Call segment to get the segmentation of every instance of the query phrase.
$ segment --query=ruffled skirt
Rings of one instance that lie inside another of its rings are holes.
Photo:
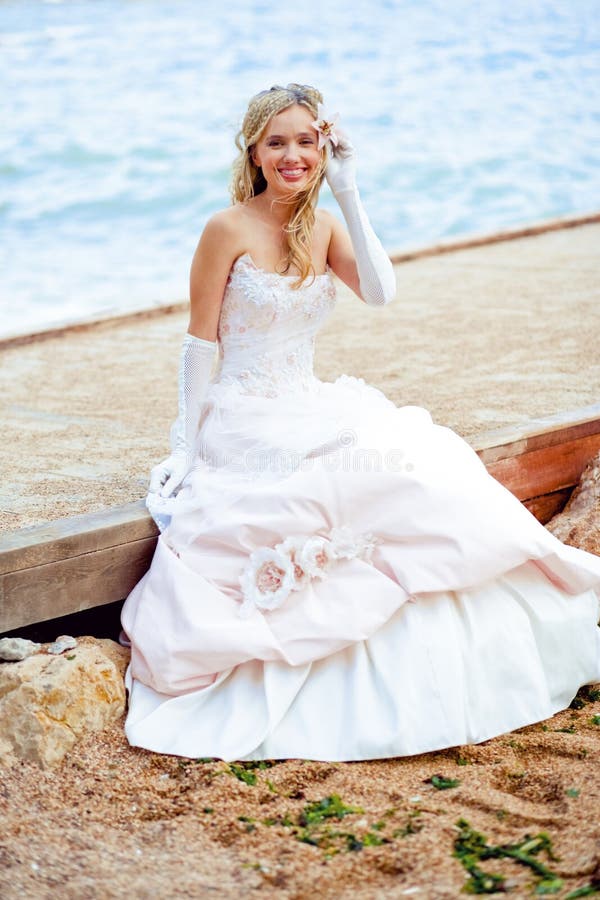
[[[122,623],[132,642],[132,662],[126,678],[131,697],[125,731],[131,744],[182,756],[245,759],[300,757],[335,761],[399,756],[479,741],[545,718],[566,707],[582,684],[600,681],[599,558],[563,545],[536,521],[512,495],[490,477],[474,451],[451,430],[433,424],[425,409],[396,406],[363,380],[344,377],[331,384],[315,382],[314,389],[272,398],[245,396],[232,386],[213,385],[199,436],[198,463],[176,498],[150,507],[164,528],[151,568],[126,601]],[[243,616],[241,579],[256,551],[270,550],[289,538],[324,537],[337,528],[376,539],[373,553],[336,558],[319,577],[310,577],[272,609],[254,608]]]

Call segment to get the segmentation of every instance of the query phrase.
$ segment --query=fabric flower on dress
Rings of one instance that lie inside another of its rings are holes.
[[[350,559],[359,555],[362,545],[361,536],[357,535],[346,525],[343,525],[338,528],[332,528],[329,534],[331,542],[331,549],[336,559]]]
[[[249,562],[239,579],[244,599],[240,612],[241,616],[248,616],[254,607],[268,610],[277,608],[286,600],[295,585],[295,576],[293,563],[289,557],[275,549],[267,547],[261,547],[254,551],[250,557]]]
[[[304,535],[290,536],[274,547],[260,547],[253,552],[239,580],[242,589],[243,601],[238,614],[243,617],[249,616],[253,609],[273,610],[281,606],[292,591],[298,591],[306,587],[312,578],[324,579],[338,560],[359,558],[371,564],[374,547],[381,542],[370,533],[356,535],[347,525],[332,528],[328,535]]]
[[[326,537],[314,536],[307,539],[298,556],[298,560],[301,567],[310,577],[324,578],[335,559],[330,542]]]
[[[311,123],[318,133],[318,147],[319,151],[329,141],[334,146],[338,146],[339,138],[335,131],[335,126],[339,118],[339,114],[337,113],[330,115],[322,104],[318,102],[318,118]]]
[[[299,559],[300,553],[309,537],[306,536],[290,536],[274,548],[281,553],[288,556],[293,564],[294,570],[295,582],[293,590],[299,590],[306,586],[310,579],[310,575],[301,565]]]

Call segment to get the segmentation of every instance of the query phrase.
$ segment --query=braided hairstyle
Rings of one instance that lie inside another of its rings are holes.
[[[323,103],[323,97],[315,87],[291,83],[284,87],[277,85],[259,93],[251,99],[240,130],[235,140],[239,153],[233,164],[230,191],[233,203],[242,203],[265,191],[267,184],[261,169],[253,162],[253,150],[272,117],[293,105],[302,105],[318,118],[318,103]],[[315,209],[321,184],[324,176],[327,158],[324,146],[320,163],[315,169],[308,184],[291,195],[290,215],[285,228],[284,259],[281,274],[287,273],[292,266],[299,270],[299,279],[291,287],[298,288],[314,270],[311,257],[312,235],[315,219]]]

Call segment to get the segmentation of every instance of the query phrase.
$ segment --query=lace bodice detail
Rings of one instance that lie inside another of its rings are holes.
[[[284,276],[258,268],[247,253],[236,260],[230,273],[224,295],[218,329],[220,357],[218,368],[213,381],[222,384],[236,384],[243,393],[273,397],[295,390],[310,390],[317,382],[313,373],[314,340],[316,334],[335,305],[335,287],[329,272],[311,278],[297,290],[292,287],[296,276]]]

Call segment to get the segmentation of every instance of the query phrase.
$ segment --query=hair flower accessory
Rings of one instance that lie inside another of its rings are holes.
[[[318,102],[318,118],[311,123],[318,133],[318,147],[319,151],[328,141],[334,146],[337,146],[339,141],[335,128],[339,118],[339,114],[337,113],[330,115],[322,104]]]

